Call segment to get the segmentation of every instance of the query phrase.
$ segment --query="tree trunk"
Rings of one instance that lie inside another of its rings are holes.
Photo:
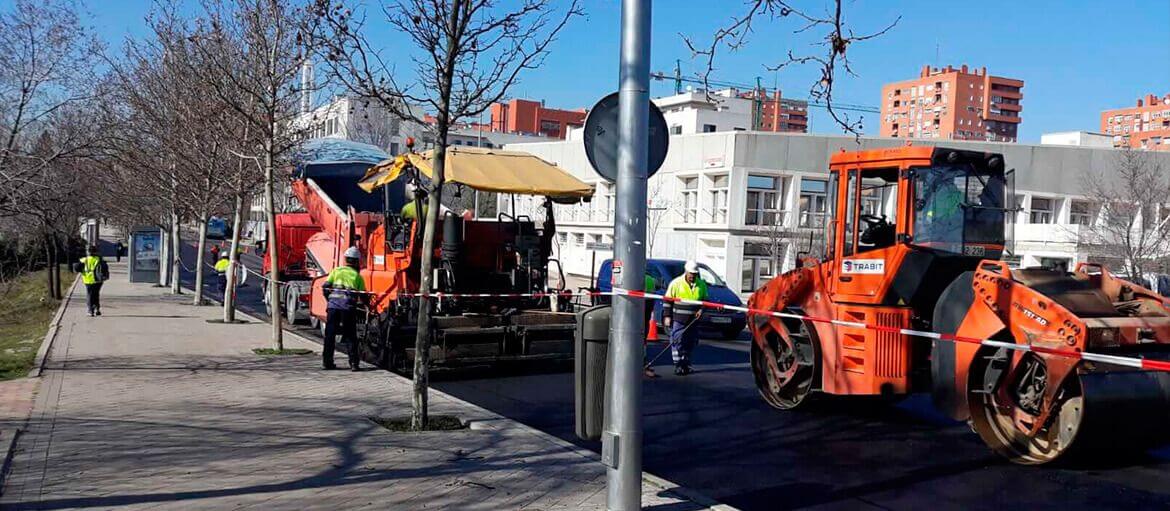
[[[208,217],[207,212],[201,214],[198,219],[199,229],[194,269],[195,270],[194,281],[194,292],[193,305],[198,306],[202,306],[205,302],[203,298],[204,282],[204,266],[205,262],[204,258],[206,245],[206,241]]]
[[[421,247],[419,302],[414,360],[411,429],[418,431],[425,429],[428,422],[429,352],[432,335],[430,321],[430,309],[432,285],[434,244],[436,225],[441,205],[442,186],[444,181],[446,138],[449,130],[445,99],[438,115],[438,141],[434,150],[433,175],[433,188],[430,192],[424,221],[425,228]]]
[[[232,238],[229,250],[229,269],[226,276],[226,289],[230,290],[234,289],[236,282],[235,276],[237,267],[240,242],[240,228],[242,212],[244,207],[244,199],[242,193],[237,193],[235,197],[232,234]],[[226,323],[234,323],[235,319],[235,312],[234,293],[226,292],[223,299],[223,321]]]
[[[270,137],[265,142],[265,161],[264,165],[265,179],[265,210],[267,237],[267,253],[271,270],[270,275],[279,275],[278,247],[275,222],[274,185],[274,142]],[[282,323],[282,315],[280,311],[281,300],[279,283],[275,279],[268,281],[268,294],[272,312],[270,319],[272,330],[272,338],[274,349],[283,350]]]
[[[172,293],[177,295],[182,294],[181,279],[181,249],[180,218],[177,210],[173,209],[171,215],[171,236],[170,273],[172,277],[170,285]]]
[[[56,287],[52,270],[52,266],[55,264],[52,244],[47,233],[44,236],[45,246],[45,251],[46,263],[45,267],[46,277],[46,291],[50,298],[56,298],[55,291]]]
[[[64,297],[63,292],[60,267],[63,259],[68,260],[68,247],[60,242],[55,232],[52,236],[55,256],[52,270],[54,282],[54,298],[61,299]],[[64,252],[64,257],[61,256]]]

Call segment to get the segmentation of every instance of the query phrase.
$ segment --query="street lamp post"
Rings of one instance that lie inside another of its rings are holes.
[[[651,0],[622,0],[617,181],[614,256],[622,273],[614,276],[616,287],[628,290],[641,290],[644,282],[648,159],[649,76]],[[641,325],[645,303],[642,298],[619,295],[613,297],[614,308],[608,364],[605,426],[602,438],[602,459],[607,467],[607,508],[616,511],[631,511],[640,509],[642,470],[642,370],[644,325]]]

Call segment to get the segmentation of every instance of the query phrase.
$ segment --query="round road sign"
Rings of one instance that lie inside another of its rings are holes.
[[[617,166],[619,111],[619,93],[615,92],[602,99],[591,109],[585,122],[584,143],[585,151],[592,166],[603,178],[614,183],[617,178]],[[662,112],[654,103],[650,101],[648,124],[648,159],[647,178],[654,175],[664,162],[667,153],[669,136],[668,128]]]

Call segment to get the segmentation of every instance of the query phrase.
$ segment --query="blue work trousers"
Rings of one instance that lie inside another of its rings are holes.
[[[696,320],[692,317],[689,321],[679,321],[677,316],[672,319],[670,337],[673,363],[678,367],[689,367],[691,364],[691,355],[699,341],[698,330],[699,326],[695,324]]]

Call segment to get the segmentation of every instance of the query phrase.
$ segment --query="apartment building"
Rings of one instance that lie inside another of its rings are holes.
[[[985,67],[971,71],[966,64],[957,69],[950,65],[943,69],[923,65],[919,78],[887,84],[882,89],[880,135],[884,137],[925,138],[1003,142],[1017,142],[1020,121],[1023,81],[989,75]]]
[[[808,122],[808,105],[805,101],[782,98],[780,91],[752,90],[745,92],[732,88],[707,93],[702,90],[689,91],[675,95],[651,99],[662,110],[671,134],[686,134],[737,131],[793,132],[802,133],[807,132]]]
[[[819,253],[828,205],[828,158],[835,151],[897,146],[906,142],[898,139],[816,135],[730,132],[673,136],[665,164],[648,184],[647,246],[650,257],[694,258],[716,269],[738,291],[747,295],[776,274],[794,268],[800,252]],[[1016,203],[1022,208],[1014,219],[1014,264],[1021,266],[1071,267],[1077,262],[1091,259],[1116,265],[1116,261],[1097,259],[1083,242],[1084,229],[1098,220],[1100,208],[1085,197],[1078,176],[1090,171],[1108,173],[1117,165],[1117,149],[957,141],[915,140],[915,144],[947,146],[1002,153],[1014,174]],[[597,249],[612,244],[616,186],[599,178],[590,167],[580,140],[510,145],[506,149],[527,151],[554,163],[598,188],[592,202],[554,208],[559,227],[554,250],[566,273],[587,278],[612,251]],[[539,198],[516,197],[515,211],[539,217]],[[500,211],[513,211],[510,196],[500,200]],[[1164,168],[1170,169],[1170,155],[1158,155]],[[893,208],[889,203],[878,203],[875,208]]]
[[[1112,136],[1114,147],[1126,147],[1162,151],[1170,151],[1170,92],[1160,98],[1153,94],[1148,94],[1145,98],[1137,100],[1136,106],[1103,111],[1101,115],[1101,131]]]
[[[545,107],[543,102],[521,99],[514,99],[506,103],[495,103],[490,106],[491,119],[488,131],[564,139],[571,128],[583,127],[587,113],[586,109],[566,110]]]

